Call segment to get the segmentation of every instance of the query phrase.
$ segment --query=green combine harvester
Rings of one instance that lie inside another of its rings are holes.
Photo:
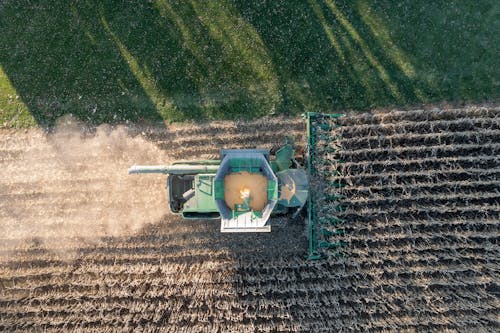
[[[318,251],[318,244],[324,244],[326,241],[319,241],[312,197],[309,193],[309,185],[313,170],[315,122],[311,121],[320,114],[311,113],[307,115],[308,147],[304,166],[294,158],[294,147],[289,141],[272,155],[268,149],[222,149],[218,160],[177,161],[170,165],[146,166],[134,165],[128,170],[129,174],[156,173],[167,174],[167,190],[170,209],[172,213],[179,214],[185,219],[221,219],[220,232],[271,232],[271,226],[269,220],[270,216],[288,214],[293,217],[298,216],[305,206],[308,210],[309,224],[309,259],[317,259],[321,257]]]

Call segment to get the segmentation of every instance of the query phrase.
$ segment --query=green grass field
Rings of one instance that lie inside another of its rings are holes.
[[[272,0],[167,1],[163,0],[97,1],[7,0],[0,3],[0,127],[51,126],[60,115],[71,113],[89,123],[134,121],[145,122],[248,118],[274,114],[299,114],[305,111],[365,110],[373,108],[414,106],[424,103],[489,101],[498,99],[500,6],[496,0],[460,1],[445,0],[357,1],[310,0],[306,1]]]

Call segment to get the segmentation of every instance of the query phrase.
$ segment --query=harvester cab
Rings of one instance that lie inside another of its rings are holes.
[[[180,214],[186,219],[221,219],[221,232],[268,232],[272,230],[269,221],[270,215],[291,213],[298,214],[307,202],[309,185],[307,173],[294,158],[294,150],[293,145],[287,143],[272,156],[268,149],[222,149],[218,160],[177,161],[171,165],[149,166],[132,166],[129,170],[129,174],[150,173],[158,173],[167,174],[167,191],[171,213]]]

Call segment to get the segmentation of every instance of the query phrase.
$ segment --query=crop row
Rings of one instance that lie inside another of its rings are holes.
[[[414,122],[427,122],[441,120],[461,120],[465,118],[481,117],[496,118],[500,117],[500,107],[468,107],[470,108],[458,109],[436,110],[414,110],[398,111],[371,113],[352,113],[339,120],[339,123],[343,126],[349,126],[363,124],[378,125],[391,123]]]
[[[479,117],[475,118],[468,118],[452,120],[427,121],[417,122],[411,122],[393,123],[373,125],[356,125],[342,127],[337,131],[330,132],[329,134],[334,137],[339,136],[346,140],[353,138],[356,139],[364,137],[379,136],[386,136],[407,134],[408,135],[432,133],[442,133],[447,132],[451,133],[458,132],[476,131],[477,129],[493,131],[500,129],[499,121],[500,117],[493,118],[485,117]]]
[[[408,330],[463,329],[467,326],[488,330],[499,325],[494,313],[499,309],[495,299],[499,288],[497,279],[500,254],[498,248],[500,236],[500,201],[499,182],[500,176],[499,109],[472,109],[435,112],[398,112],[357,115],[338,119],[323,117],[315,125],[316,144],[315,167],[317,175],[313,180],[316,196],[318,218],[325,223],[320,226],[331,233],[326,239],[333,244],[343,242],[345,246],[329,251],[336,261],[341,253],[350,264],[358,267],[358,274],[335,266],[324,268],[346,278],[356,288],[348,293],[354,301],[358,296],[367,298],[354,309],[353,316],[370,318],[374,326],[362,320],[355,323],[360,331],[368,327],[373,330]],[[416,310],[421,312],[419,324],[409,319]],[[447,316],[439,318],[440,309],[447,308]],[[448,327],[431,326],[441,321],[448,323]],[[424,295],[426,303],[419,303],[417,295]],[[351,287],[337,283],[342,288],[340,295]],[[379,307],[367,306],[371,301]]]

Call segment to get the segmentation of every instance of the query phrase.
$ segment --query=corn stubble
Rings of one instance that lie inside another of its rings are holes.
[[[99,235],[98,241],[74,241],[71,225],[81,226],[81,207],[95,200],[103,207],[127,211],[122,189],[114,196],[116,189],[107,187],[103,177],[92,174],[90,164],[65,157],[65,169],[55,174],[43,170],[48,161],[39,150],[49,145],[56,156],[61,149],[30,132],[0,132],[0,168],[10,171],[1,175],[0,224],[3,230],[0,284],[0,331],[130,331],[135,330],[168,332],[411,331],[495,331],[498,327],[500,199],[500,109],[493,107],[470,107],[465,109],[354,114],[340,119],[341,127],[323,133],[339,140],[329,140],[329,145],[343,150],[324,150],[324,163],[317,165],[319,177],[312,184],[325,199],[317,202],[318,218],[338,217],[343,223],[334,227],[345,232],[329,236],[329,241],[348,243],[325,260],[313,262],[306,260],[307,244],[302,224],[277,217],[271,234],[233,235],[219,234],[217,221],[184,221],[168,214],[144,224],[136,212],[132,216],[139,228],[121,228]],[[165,160],[194,158],[217,154],[218,148],[271,147],[290,134],[303,143],[305,130],[302,119],[274,118],[248,122],[216,122],[203,125],[185,125],[161,129],[129,128],[127,134],[134,140],[143,140],[148,153],[143,157],[147,163],[158,148]],[[38,223],[42,231],[46,224],[51,232],[33,239],[32,234],[13,232],[14,225],[27,226]],[[30,163],[33,175],[11,179],[10,172],[23,163]],[[138,194],[145,194],[157,184],[150,178],[136,182]],[[342,202],[328,200],[330,196],[339,194],[339,189],[324,185],[329,182],[345,183]],[[165,201],[147,203],[155,214]],[[75,182],[85,184],[85,194],[80,194]],[[67,251],[75,253],[70,261],[60,256]],[[10,202],[20,209],[10,209],[5,202]],[[130,194],[131,201],[138,202],[137,195]]]

